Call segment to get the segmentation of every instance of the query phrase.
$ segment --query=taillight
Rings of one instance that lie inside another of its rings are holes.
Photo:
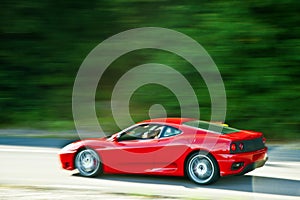
[[[236,151],[237,147],[235,143],[232,143],[230,146],[231,151]]]
[[[265,145],[266,142],[266,138],[264,137],[263,136],[262,140]]]
[[[241,143],[238,145],[240,150],[242,151],[244,148],[244,147],[243,143]]]
[[[230,144],[230,152],[233,153],[239,153],[244,152],[245,147],[243,142],[234,142]]]

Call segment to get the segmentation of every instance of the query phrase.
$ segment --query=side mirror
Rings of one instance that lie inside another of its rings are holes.
[[[113,135],[107,140],[113,142],[117,142],[118,140],[119,135]]]
[[[119,139],[118,135],[114,135],[112,138],[113,143],[114,142],[118,142],[118,137]]]

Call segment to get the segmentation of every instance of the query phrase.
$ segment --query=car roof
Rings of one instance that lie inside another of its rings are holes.
[[[147,123],[151,122],[158,123],[166,123],[177,124],[179,125],[185,122],[193,120],[197,120],[193,118],[153,118],[155,119],[151,119],[145,120],[139,123]]]

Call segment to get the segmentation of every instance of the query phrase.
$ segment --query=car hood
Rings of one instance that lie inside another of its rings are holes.
[[[61,152],[68,151],[75,151],[83,147],[89,147],[97,149],[98,148],[102,148],[107,146],[111,143],[108,141],[107,142],[107,138],[93,138],[89,139],[85,139],[76,141],[69,144],[62,148]]]

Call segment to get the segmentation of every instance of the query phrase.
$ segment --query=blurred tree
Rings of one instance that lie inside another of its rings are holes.
[[[98,44],[105,39],[119,32],[133,28],[151,26],[170,28],[186,34],[199,42],[209,53],[217,64],[224,80],[227,94],[227,121],[235,127],[261,131],[271,138],[300,138],[296,133],[300,130],[299,115],[299,67],[300,33],[298,13],[300,2],[292,0],[274,0],[241,2],[233,0],[223,1],[194,0],[187,2],[176,2],[168,0],[157,0],[127,1],[123,0],[107,1],[72,1],[2,0],[0,11],[0,34],[1,38],[0,59],[0,119],[2,126],[31,126],[41,128],[73,128],[71,106],[72,87],[79,67],[86,55]],[[142,50],[125,55],[116,60],[108,69],[101,80],[96,98],[96,109],[108,132],[112,131],[115,127],[109,107],[109,103],[114,85],[123,74],[134,66],[150,62],[162,63],[173,67],[184,75],[192,84],[198,96],[201,108],[201,118],[210,120],[210,98],[204,83],[187,62],[178,57],[162,51]],[[145,95],[152,87],[165,93],[160,96],[170,116],[180,115],[179,106],[173,94],[156,85],[150,85],[139,89],[132,99],[131,110],[135,120],[141,120],[147,116],[146,110],[155,102],[151,93]]]

